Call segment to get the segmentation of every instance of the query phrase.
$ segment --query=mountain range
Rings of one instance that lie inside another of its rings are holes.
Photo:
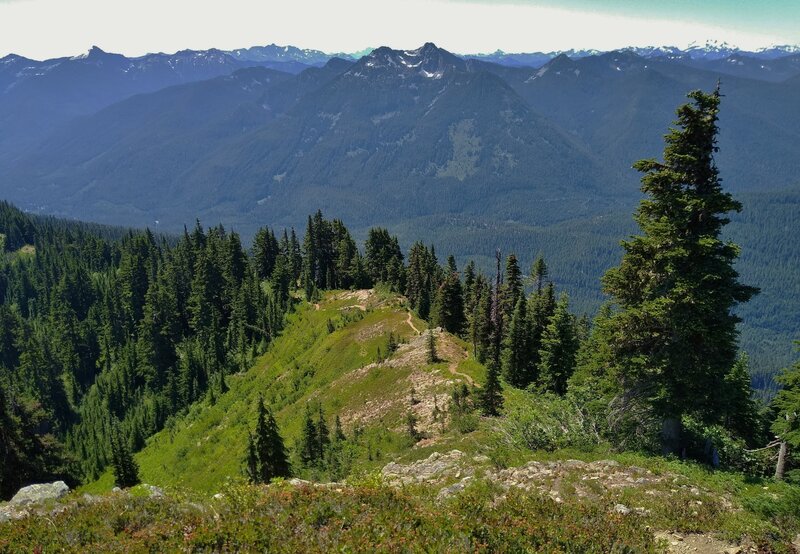
[[[0,61],[0,195],[29,210],[101,222],[178,231],[196,219],[233,226],[247,238],[262,224],[303,228],[310,205],[345,221],[363,235],[371,225],[389,226],[407,244],[419,238],[456,255],[485,262],[497,246],[516,251],[526,264],[540,251],[552,260],[553,271],[581,309],[594,310],[600,299],[597,278],[619,258],[618,240],[634,230],[629,216],[639,198],[637,174],[629,169],[633,160],[660,155],[666,130],[689,89],[723,87],[718,163],[726,186],[743,198],[749,211],[735,218],[731,233],[743,246],[742,273],[755,279],[764,292],[742,312],[749,315],[743,337],[750,348],[783,363],[800,328],[800,299],[800,278],[792,269],[800,259],[797,225],[792,225],[791,207],[800,204],[800,56],[789,47],[746,54],[722,45],[691,49],[632,49],[603,53],[562,53],[529,67],[500,53],[489,56],[458,56],[429,43],[415,50],[375,49],[357,58],[275,45],[224,52],[216,50],[128,58],[94,48],[85,56],[37,62],[11,55]],[[760,223],[749,219],[750,212],[764,215]],[[791,316],[775,308],[783,301]]]

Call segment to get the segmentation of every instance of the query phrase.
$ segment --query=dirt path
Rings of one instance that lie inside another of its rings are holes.
[[[408,311],[406,322],[418,336],[419,335],[421,334],[419,330],[414,324],[412,320],[412,315],[410,311]]]
[[[477,388],[481,388],[480,384],[476,384],[470,376],[463,373],[457,371],[458,363],[454,361],[449,364],[448,367],[449,372],[455,376],[461,377],[466,380],[469,385]]]

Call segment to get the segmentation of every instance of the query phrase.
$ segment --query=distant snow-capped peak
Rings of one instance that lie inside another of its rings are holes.
[[[373,72],[383,70],[390,70],[402,77],[417,75],[431,79],[440,79],[450,70],[462,71],[466,69],[466,64],[464,60],[444,50],[429,42],[414,50],[395,50],[388,47],[381,47],[374,50],[369,54],[361,58],[358,66],[353,68],[349,73],[361,75],[363,71]]]

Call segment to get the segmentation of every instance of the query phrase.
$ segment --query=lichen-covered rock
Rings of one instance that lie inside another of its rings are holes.
[[[436,483],[454,477],[458,478],[467,473],[472,474],[471,468],[462,468],[461,460],[466,456],[460,451],[456,449],[444,454],[435,452],[425,459],[407,465],[391,462],[382,469],[382,474],[388,481],[402,484],[423,483]]]
[[[51,500],[58,500],[67,494],[70,489],[63,481],[57,481],[53,483],[41,484],[36,484],[24,487],[17,492],[15,496],[11,499],[10,504],[16,506],[22,506],[42,503]]]
[[[437,500],[442,500],[453,496],[459,493],[464,490],[473,479],[473,477],[469,476],[464,478],[460,481],[444,488],[440,490],[437,496]]]
[[[614,507],[614,512],[624,515],[631,513],[631,509],[626,506],[622,504],[616,504]]]

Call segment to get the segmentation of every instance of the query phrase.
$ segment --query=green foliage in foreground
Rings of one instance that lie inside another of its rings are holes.
[[[332,551],[379,552],[656,552],[653,535],[639,519],[622,516],[598,505],[561,505],[549,499],[532,499],[528,493],[510,491],[503,500],[496,500],[495,492],[478,485],[446,504],[422,494],[417,495],[381,486],[361,486],[340,491],[310,487],[285,487],[278,485],[267,488],[231,487],[224,498],[210,506],[177,502],[173,499],[150,499],[131,496],[114,496],[61,513],[53,519],[32,517],[15,524],[0,526],[0,550],[85,552],[90,551],[193,551],[328,552]]]
[[[744,539],[762,552],[792,552],[789,544],[800,529],[800,489],[795,486],[758,479],[746,479],[740,474],[710,471],[697,464],[630,453],[610,456],[624,467],[639,467],[668,478],[656,484],[607,489],[588,485],[581,470],[564,472],[554,485],[560,501],[534,490],[504,489],[478,478],[462,492],[447,499],[436,498],[439,487],[414,486],[398,489],[385,486],[375,474],[367,474],[346,484],[292,485],[277,479],[268,487],[229,482],[216,499],[172,490],[162,497],[151,497],[145,486],[97,497],[67,497],[65,510],[0,525],[0,552],[34,551],[215,552],[643,552],[660,551],[655,535],[659,529],[686,533],[712,533],[717,539],[739,543]],[[607,458],[608,452],[560,450],[536,455],[540,461],[574,459],[590,462]],[[575,493],[579,483],[593,492],[583,497]],[[614,507],[620,503],[635,510],[621,515]]]

